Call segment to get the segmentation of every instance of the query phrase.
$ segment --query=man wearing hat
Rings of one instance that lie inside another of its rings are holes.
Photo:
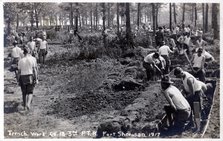
[[[197,80],[194,76],[187,72],[182,70],[180,67],[176,67],[174,71],[174,75],[179,78],[182,78],[184,90],[186,94],[186,98],[190,105],[194,115],[196,115],[196,117],[194,116],[196,124],[198,130],[200,130],[200,125],[201,107],[201,103],[202,101],[201,96],[203,95],[202,86],[202,85],[199,80]],[[193,106],[197,103],[199,104],[198,107]],[[195,108],[198,108],[198,111],[195,110]],[[191,121],[193,121],[192,119],[192,115],[191,117]]]
[[[166,110],[167,117],[169,121],[170,125],[179,131],[183,131],[185,126],[185,124],[189,118],[191,113],[191,108],[188,102],[184,97],[180,91],[179,89],[172,85],[173,82],[171,81],[169,75],[168,77],[167,75],[163,77],[161,81],[161,87],[165,97],[169,104],[169,106],[164,106],[165,112]],[[173,115],[173,120],[172,117],[172,113]]]
[[[30,49],[27,47],[25,47],[24,50],[24,57],[18,62],[19,78],[19,83],[21,87],[22,92],[23,102],[24,110],[29,110],[33,95],[33,91],[36,83],[38,83],[37,74],[37,63],[36,58],[31,55],[30,53],[31,53]]]
[[[198,77],[200,81],[205,82],[205,72],[204,67],[205,61],[205,57],[206,56],[202,55],[203,49],[200,47],[197,52],[197,53],[194,54],[191,60],[193,69],[193,74],[197,79]]]

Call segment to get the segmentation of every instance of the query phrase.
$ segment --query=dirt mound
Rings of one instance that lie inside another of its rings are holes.
[[[52,111],[49,111],[48,114],[55,114],[59,116],[60,117],[64,117],[69,119],[73,117],[81,116],[87,114],[91,114],[100,110],[105,109],[114,109],[119,110],[124,107],[130,104],[138,97],[140,93],[138,93],[131,91],[124,91],[116,93],[112,92],[109,94],[102,93],[98,92],[92,92],[84,93],[83,95],[71,98],[62,99],[58,99],[51,105]]]

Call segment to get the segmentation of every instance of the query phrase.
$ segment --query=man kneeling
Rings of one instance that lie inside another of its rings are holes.
[[[172,127],[171,129],[181,132],[184,130],[185,124],[189,118],[191,113],[191,109],[189,104],[182,94],[179,90],[179,89],[172,85],[173,82],[171,81],[169,76],[164,76],[161,81],[161,84],[162,90],[166,99],[170,105],[169,106],[165,106],[164,108],[166,112],[168,121],[169,121],[170,127]]]

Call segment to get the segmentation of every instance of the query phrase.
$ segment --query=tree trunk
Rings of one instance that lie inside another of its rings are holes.
[[[159,9],[158,11],[158,5],[156,3],[155,9],[156,13],[155,11],[156,15],[155,17],[156,19],[156,27],[158,27],[158,15],[159,11],[158,13]]]
[[[175,26],[177,24],[176,13],[176,7],[175,3],[173,4],[174,10],[173,8],[174,12],[174,20]]]
[[[84,16],[82,14],[81,19],[83,27],[85,24],[84,20]]]
[[[35,8],[34,12],[35,10],[35,17],[36,27],[38,30],[39,26],[38,25],[39,21],[38,16],[38,12],[36,8]]]
[[[96,4],[96,28],[95,28],[97,31],[98,27],[98,4]]]
[[[76,3],[76,7],[75,20],[75,29],[77,33],[78,31],[78,16],[79,12],[78,7],[78,3]]]
[[[7,23],[7,34],[9,35],[11,31],[11,20],[12,19],[8,18]]]
[[[191,7],[191,23],[195,22],[194,21],[194,4],[192,4]]]
[[[171,33],[172,31],[172,4],[170,2],[169,7],[169,26]]]
[[[107,17],[108,24],[108,28],[110,28],[110,3],[107,4],[108,10],[108,19]]]
[[[117,3],[117,33],[119,36],[119,3]]]
[[[130,17],[130,8],[129,3],[126,3],[126,12],[125,10],[126,18],[126,36],[128,47],[132,47],[133,49],[133,42],[131,30]]]
[[[194,6],[195,10],[195,27],[197,27],[197,6],[195,2],[195,8]]]
[[[70,3],[70,26],[72,30],[73,28],[73,5],[74,4]]]
[[[203,22],[203,33],[205,30],[205,7],[203,2],[202,5],[202,10]]]
[[[137,16],[137,24],[139,30],[140,20],[140,3],[138,3]]]
[[[93,15],[92,12],[93,14],[92,9],[93,6],[91,2],[91,4],[90,16],[91,24],[91,33],[93,30]]]
[[[79,21],[78,19],[79,23],[79,27],[81,28],[82,27],[81,20],[81,14],[79,12],[78,15]]]
[[[156,32],[156,18],[155,9],[155,5],[156,4],[152,3],[152,11],[153,25],[153,36],[155,36]]]
[[[36,24],[36,28],[39,29],[39,20],[38,15],[39,17],[38,13],[39,14],[36,8],[36,6],[34,2],[34,6],[35,18]]]
[[[16,31],[18,31],[19,23],[19,14],[17,12],[16,19]]]
[[[31,10],[31,21],[30,19],[31,27],[31,31],[33,31],[34,18],[33,15],[33,10]]]
[[[185,19],[185,3],[183,4],[183,8],[182,21],[182,27],[184,30],[185,23],[184,25]]]
[[[220,20],[219,19],[219,4],[215,3],[212,3],[212,26],[214,34],[214,39],[219,39],[219,24],[218,24]]]
[[[102,3],[102,7],[103,17],[102,16],[103,24],[103,29],[102,33],[103,35],[103,39],[104,47],[107,47],[106,43],[106,39],[105,30],[106,29],[105,24],[106,17],[105,12],[106,12],[105,7],[105,3]]]
[[[208,14],[209,6],[207,2],[206,4],[206,12],[205,25],[205,32],[208,32]]]

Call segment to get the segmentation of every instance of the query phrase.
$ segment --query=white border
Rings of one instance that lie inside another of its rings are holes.
[[[106,1],[98,0],[73,0],[75,1],[69,0],[53,0],[55,1],[45,0],[2,0],[0,3],[0,40],[1,46],[3,49],[0,49],[0,67],[1,65],[0,74],[0,85],[0,90],[3,95],[0,101],[0,113],[2,113],[2,115],[4,115],[3,107],[4,101],[4,85],[3,87],[4,81],[4,57],[3,38],[3,23],[4,25],[3,18],[3,3],[6,2],[81,2],[79,3],[88,2],[92,2],[90,3],[99,2],[110,2],[114,3],[118,2],[118,3],[122,2],[139,3],[170,3],[168,2],[175,3],[220,3],[220,49],[223,45],[223,36],[222,32],[223,26],[223,9],[222,0],[170,0],[169,1],[165,0],[104,0]],[[220,139],[191,139],[193,138],[187,139],[180,139],[182,138],[176,139],[148,139],[118,139],[118,140],[130,141],[137,140],[143,141],[150,140],[157,140],[161,141],[163,140],[167,140],[182,141],[180,140],[186,141],[205,140],[205,141],[214,140],[223,140],[223,120],[222,101],[223,97],[222,93],[223,83],[222,77],[223,73],[223,69],[220,69],[220,77],[221,75],[220,84]],[[4,139],[4,126],[3,122],[4,120],[4,116],[2,116],[0,118],[0,140],[4,140],[13,141],[17,140],[20,141],[24,141],[25,139],[8,139]],[[36,141],[43,140],[48,140],[59,141],[64,140],[68,141],[81,140],[91,140],[93,139],[27,139],[25,140],[32,140]],[[220,68],[223,68],[223,64],[222,63],[223,60],[222,55],[223,51],[221,48],[220,50],[220,59],[221,65],[220,63]],[[100,139],[101,140],[107,140],[112,141],[117,139]],[[98,139],[94,139],[94,140],[98,140]]]

